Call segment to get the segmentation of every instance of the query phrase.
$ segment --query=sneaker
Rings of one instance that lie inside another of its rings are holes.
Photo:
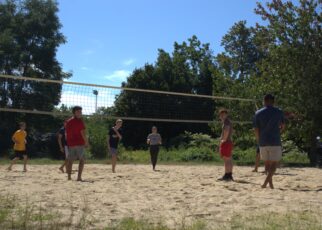
[[[227,173],[228,181],[234,181],[232,174],[233,173],[229,173],[228,175]]]
[[[221,181],[228,181],[229,179],[229,177],[226,173],[224,176],[216,180]]]
[[[233,177],[230,175],[227,180],[228,181],[234,181]]]

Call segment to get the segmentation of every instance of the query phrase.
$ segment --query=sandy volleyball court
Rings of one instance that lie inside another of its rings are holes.
[[[300,211],[322,210],[322,170],[311,168],[280,168],[275,178],[275,190],[259,188],[265,177],[262,173],[252,173],[250,167],[235,167],[235,174],[236,182],[217,182],[216,179],[222,175],[223,167],[202,165],[194,166],[171,166],[163,165],[159,166],[159,172],[152,172],[149,165],[118,165],[116,174],[110,173],[110,165],[86,164],[83,177],[87,182],[67,181],[66,175],[58,172],[58,165],[30,165],[27,173],[21,172],[23,165],[15,165],[13,172],[7,172],[5,166],[1,165],[0,183],[2,195],[12,194],[17,196],[19,200],[25,200],[24,196],[28,197],[29,202],[41,203],[44,207],[62,212],[69,215],[72,209],[80,219],[81,209],[86,207],[89,214],[89,218],[93,219],[93,228],[100,228],[126,217],[142,218],[155,222],[161,221],[170,226],[175,226],[183,221],[195,220],[200,218],[211,223],[225,223],[235,216],[253,215],[270,211],[281,213]],[[75,173],[72,179],[76,179]]]

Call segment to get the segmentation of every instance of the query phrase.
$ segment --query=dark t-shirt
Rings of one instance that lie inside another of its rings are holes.
[[[231,119],[226,118],[224,122],[223,123],[222,128],[221,139],[224,138],[224,130],[228,129],[226,130],[228,130],[228,134],[227,141],[232,141],[232,137],[233,129],[232,124],[230,120]]]
[[[62,135],[61,141],[63,146],[63,147],[67,145],[65,134],[65,129],[63,126],[58,132],[58,134]]]
[[[109,131],[108,136],[109,134],[109,144],[111,148],[115,148],[115,150],[118,146],[119,140],[119,138],[113,128],[112,127]],[[118,131],[120,134],[121,135],[122,135],[122,131],[120,128]]]
[[[254,122],[254,128],[258,128],[259,130],[259,145],[262,146],[281,146],[281,142],[280,131],[281,125],[284,124],[284,117],[283,112],[279,109],[275,107],[271,106],[267,106],[257,111],[255,115]]]

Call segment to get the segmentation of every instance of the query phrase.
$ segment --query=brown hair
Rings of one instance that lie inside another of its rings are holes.
[[[228,110],[224,108],[221,108],[218,113],[219,115],[223,113],[228,114]]]
[[[266,94],[264,97],[264,102],[267,103],[273,104],[275,101],[275,97],[271,94]]]
[[[82,107],[80,106],[75,106],[72,108],[72,112],[74,115],[76,111],[82,110]]]
[[[20,122],[19,125],[20,128],[27,125],[26,124],[25,122],[24,122]]]

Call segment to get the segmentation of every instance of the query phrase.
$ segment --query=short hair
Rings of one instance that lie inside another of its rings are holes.
[[[25,122],[24,122],[19,122],[19,126],[20,128],[27,125],[26,124]]]
[[[218,113],[219,115],[223,113],[228,114],[228,110],[224,108],[221,108]]]
[[[275,97],[271,94],[266,94],[264,97],[264,102],[267,102],[274,103],[275,99]]]
[[[75,106],[72,108],[72,112],[73,114],[77,111],[82,110],[82,107],[80,106]]]
[[[124,121],[121,119],[117,119],[115,123],[117,124],[118,123],[122,123]]]
[[[157,129],[157,127],[156,126],[152,126],[152,129]]]

